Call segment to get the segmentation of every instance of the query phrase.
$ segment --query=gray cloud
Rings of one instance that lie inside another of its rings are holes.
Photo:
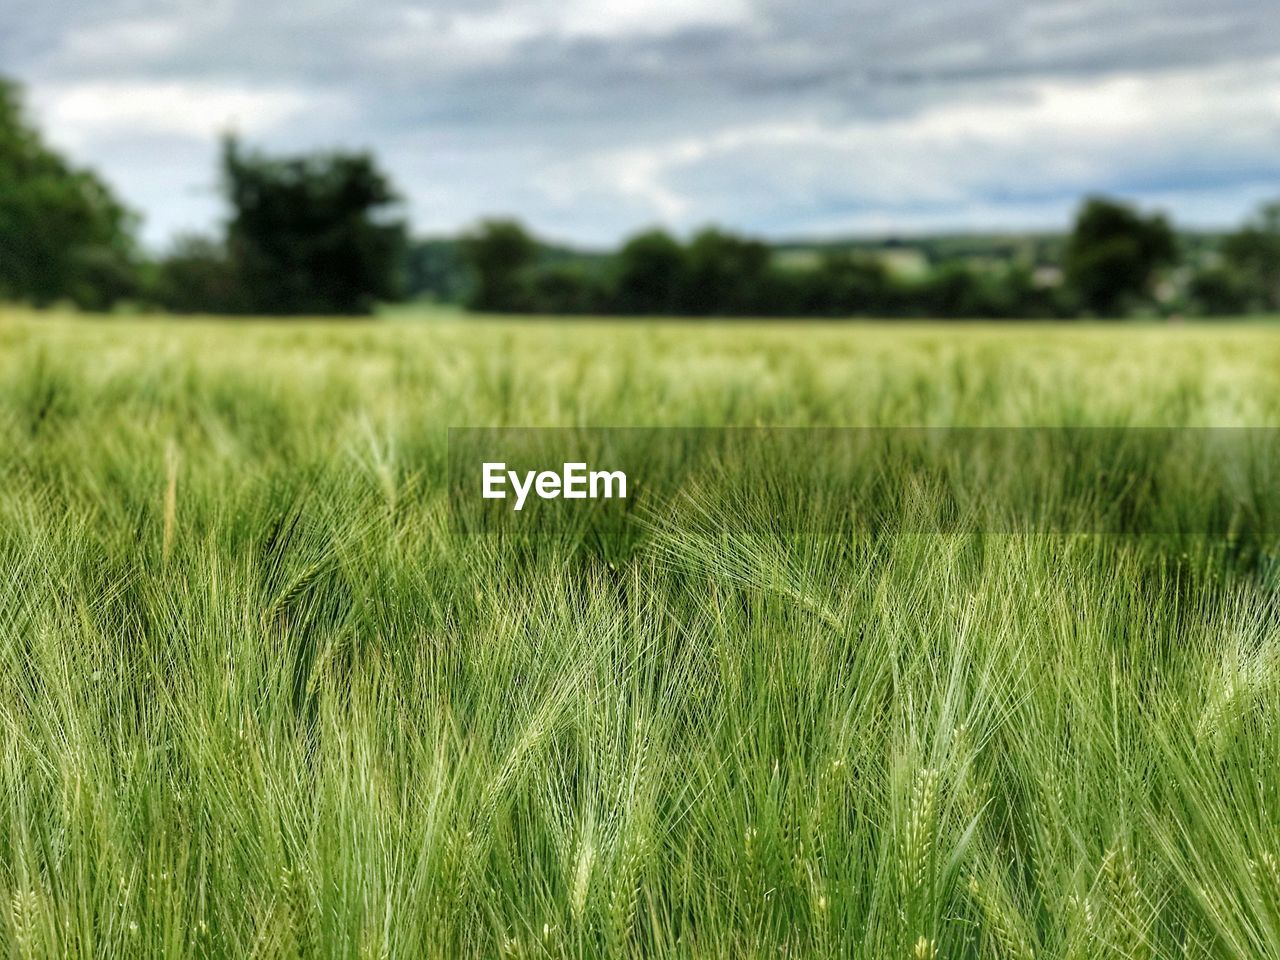
[[[103,168],[150,217],[152,238],[214,216],[215,203],[173,196],[174,185],[207,183],[208,171],[178,167],[203,152],[212,164],[211,136],[229,121],[266,144],[289,149],[340,142],[378,148],[410,197],[422,229],[450,229],[485,212],[512,211],[565,236],[601,241],[653,219],[685,226],[710,218],[765,231],[867,229],[920,224],[1062,216],[1074,190],[1114,188],[1227,219],[1271,182],[1280,193],[1280,128],[1274,120],[1280,57],[1280,5],[1244,0],[853,0],[435,0],[413,3],[394,0],[96,0],[8,0],[0,14],[0,59],[25,82],[54,136]]]

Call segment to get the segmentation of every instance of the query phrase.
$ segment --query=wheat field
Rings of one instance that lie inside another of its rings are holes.
[[[1210,543],[1177,553],[1124,537],[1011,535],[716,540],[657,532],[608,557],[587,541],[464,537],[451,528],[441,480],[450,425],[1280,426],[1280,330],[1269,326],[698,324],[402,317],[372,322],[219,322],[82,318],[8,311],[0,318],[0,940],[11,957],[482,957],[1255,958],[1280,956],[1280,618],[1269,557],[1243,566]]]

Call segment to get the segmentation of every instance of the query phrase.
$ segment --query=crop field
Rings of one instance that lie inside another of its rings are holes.
[[[589,539],[464,536],[451,526],[443,480],[448,426],[1280,426],[1280,329],[1261,324],[1187,326],[621,323],[400,316],[369,322],[220,322],[81,318],[0,311],[0,945],[9,957],[505,957],[1240,958],[1280,957],[1280,610],[1268,544],[1243,557],[1210,541],[1169,547],[1161,538],[1016,533],[734,538],[652,531],[607,554]],[[1061,464],[1029,461],[1024,470],[1049,477]]]

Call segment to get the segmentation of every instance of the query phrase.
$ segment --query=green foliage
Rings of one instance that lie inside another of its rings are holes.
[[[489,220],[463,239],[462,251],[476,278],[469,303],[474,310],[506,312],[527,312],[535,308],[531,291],[534,268],[538,255],[538,244],[518,222],[510,220]]]
[[[179,239],[165,257],[156,263],[151,294],[152,300],[166,310],[177,313],[237,314],[246,312],[248,303],[237,270],[224,244],[206,237],[188,236]]]
[[[75,168],[45,144],[24,116],[17,87],[0,77],[0,300],[21,300],[44,306],[64,299],[86,309],[104,309],[136,292],[138,277],[133,237],[134,219],[95,174]]]
[[[691,315],[727,316],[759,314],[766,315],[772,312],[768,298],[772,254],[766,244],[710,228],[696,234],[687,247],[679,297],[679,311]]]
[[[1065,266],[1068,278],[1086,308],[1100,315],[1113,316],[1124,312],[1134,303],[1150,296],[1156,271],[1174,262],[1177,252],[1175,236],[1166,219],[1161,215],[1143,216],[1129,205],[1094,196],[1086,201],[1080,211],[1066,249]]]
[[[232,213],[226,241],[247,310],[269,314],[357,314],[371,311],[376,302],[398,298],[405,233],[403,223],[391,218],[399,199],[370,154],[339,153],[280,158],[245,152],[232,137],[223,146],[223,175]]]
[[[544,268],[537,272],[531,282],[529,308],[539,313],[576,315],[597,313],[604,301],[604,294],[592,273],[581,264],[556,264]]]
[[[633,236],[611,257],[580,255],[542,244],[514,220],[487,221],[462,242],[462,259],[476,279],[467,305],[476,310],[502,312],[712,317],[855,317],[1047,319],[1079,315],[1081,298],[1073,287],[1041,280],[1022,262],[945,260],[917,277],[894,272],[882,252],[830,250],[809,261],[783,255],[762,242],[715,229],[704,229],[684,244],[660,229]],[[953,243],[944,249],[964,249]]]
[[[992,305],[991,286],[982,275],[965,265],[952,263],[945,265],[933,273],[920,286],[921,303],[926,313],[938,316],[993,316],[995,311]]]
[[[405,276],[404,291],[408,296],[444,303],[458,303],[464,300],[468,292],[470,279],[459,242],[453,239],[436,238],[416,240],[408,245],[405,256]]]
[[[1250,304],[1257,308],[1270,311],[1280,310],[1280,203],[1264,206],[1255,219],[1238,232],[1228,237],[1223,245],[1222,253],[1226,263],[1237,271]]]
[[[542,540],[465,537],[453,529],[443,488],[447,424],[697,424],[1280,425],[1280,335],[1266,328],[1092,329],[914,326],[599,324],[96,324],[0,315],[0,794],[0,951],[15,957],[813,957],[1253,960],[1280,955],[1280,653],[1274,560],[1243,568],[1224,547],[1105,536],[860,535],[850,539],[733,534],[742,524],[713,510],[700,527],[649,527],[620,555],[579,534]],[[1058,483],[1063,463],[1027,463],[1025,482]]]
[[[806,277],[803,312],[826,316],[880,315],[891,316],[898,306],[893,280],[888,269],[882,261],[870,256],[837,252],[824,255],[817,268]]]
[[[943,318],[1028,319],[1047,319],[1070,316],[1074,313],[1069,291],[1038,285],[1029,271],[1015,266],[998,269],[977,269],[965,263],[946,263],[925,277],[908,297],[909,309],[919,310],[919,315]]]
[[[1256,298],[1247,278],[1229,264],[1220,264],[1196,270],[1188,285],[1188,295],[1197,313],[1210,316],[1226,316],[1245,313],[1250,309]]]
[[[617,255],[613,285],[613,305],[619,313],[633,315],[668,315],[678,311],[681,295],[687,284],[685,251],[681,244],[665,231],[655,230],[636,235],[626,242]]]

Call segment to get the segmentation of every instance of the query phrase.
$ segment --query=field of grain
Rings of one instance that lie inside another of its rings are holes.
[[[81,319],[0,311],[0,945],[13,957],[495,957],[1254,958],[1280,955],[1280,619],[1270,567],[1235,564],[1211,546],[1174,555],[1129,538],[1025,535],[726,541],[638,540],[620,561],[571,538],[519,543],[454,533],[441,480],[449,425],[1280,426],[1280,329],[1264,326],[669,324],[399,317],[371,322],[223,322]]]

